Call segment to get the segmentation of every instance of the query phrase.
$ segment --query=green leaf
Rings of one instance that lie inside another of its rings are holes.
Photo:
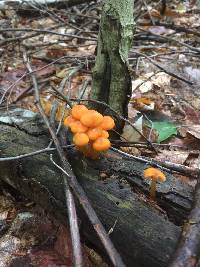
[[[159,122],[152,122],[152,128],[156,130],[158,134],[158,138],[157,142],[159,143],[167,139],[173,135],[176,135],[177,133],[177,129],[175,124],[169,121],[161,121]]]

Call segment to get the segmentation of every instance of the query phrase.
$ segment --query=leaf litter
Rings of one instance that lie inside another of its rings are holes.
[[[186,1],[182,4],[177,5],[176,1],[171,1],[162,15],[161,9],[152,2],[148,4],[149,10],[138,17],[138,28],[136,32],[140,38],[136,38],[133,43],[133,48],[130,52],[130,68],[136,70],[132,76],[132,95],[128,108],[130,120],[143,135],[151,141],[159,145],[157,155],[148,148],[122,147],[127,153],[137,155],[149,155],[160,161],[169,161],[197,168],[200,167],[199,149],[200,145],[200,63],[198,55],[184,44],[195,47],[199,49],[199,36],[188,34],[166,26],[168,24],[199,30],[200,25],[197,1]],[[86,100],[90,96],[92,68],[94,65],[99,16],[99,6],[91,8],[84,4],[79,7],[68,9],[69,13],[61,9],[51,11],[49,16],[40,16],[35,18],[30,16],[21,16],[9,9],[0,14],[1,21],[8,27],[43,29],[57,27],[55,31],[61,34],[77,35],[77,37],[41,34],[22,40],[20,45],[28,50],[29,54],[32,58],[32,65],[36,73],[42,98],[42,105],[49,116],[53,100],[58,100],[52,93],[52,87],[60,88],[62,82],[69,74],[69,69],[74,69],[80,65],[84,66],[67,80],[63,87],[63,93],[69,97],[80,98],[83,82],[89,79],[89,84],[83,96]],[[0,87],[0,96],[3,106],[15,105],[37,112],[33,103],[33,91],[30,76],[25,74],[26,70],[23,63],[20,47],[10,44],[0,47],[1,64]],[[68,234],[62,225],[52,225],[51,219],[45,222],[43,226],[39,225],[39,234],[45,228],[51,240],[58,240],[56,244],[52,241],[53,245],[45,243],[44,247],[35,241],[37,236],[31,236],[32,243],[12,236],[8,230],[7,242],[11,239],[13,255],[7,260],[21,261],[28,263],[42,257],[42,261],[37,263],[38,267],[47,266],[53,262],[57,267],[67,263],[63,263],[62,258],[58,258],[59,251],[63,250],[62,243],[62,234],[67,240]],[[11,205],[0,212],[2,221],[9,221],[9,228],[19,215],[20,209],[13,210],[16,206],[15,199]],[[126,124],[122,136],[123,141],[140,143],[146,141],[131,127]],[[165,69],[170,71],[193,82],[192,86],[170,75],[150,62],[144,57],[135,52],[144,53]],[[57,120],[61,120],[64,109],[68,112],[64,104],[60,100],[57,115]],[[22,219],[24,215],[29,219],[33,216],[38,216],[30,207],[28,216],[22,208]],[[13,34],[7,33],[0,35],[0,41],[11,38]],[[190,183],[186,176],[176,176],[185,182]],[[67,262],[68,266],[72,266],[68,255],[63,255]],[[57,19],[67,24],[58,26]],[[166,40],[162,37],[174,38],[175,41]],[[99,266],[90,263],[90,259],[86,266]],[[23,38],[33,33],[23,33]],[[18,32],[16,36],[20,37],[22,33]],[[87,251],[85,258],[89,257]],[[144,5],[141,11],[145,11]],[[156,25],[157,22],[164,25]],[[56,229],[60,230],[55,234]]]

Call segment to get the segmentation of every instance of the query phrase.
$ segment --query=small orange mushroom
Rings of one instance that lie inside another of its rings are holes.
[[[104,130],[110,130],[115,127],[115,123],[113,119],[111,119],[113,118],[109,116],[105,116],[104,115],[103,120],[99,127],[103,129]]]
[[[66,127],[70,127],[70,124],[76,121],[76,119],[75,119],[70,115],[71,116],[67,116],[64,120],[64,124]]]
[[[84,113],[88,111],[87,107],[83,105],[74,105],[72,108],[71,113],[73,117],[74,118],[78,120],[80,120],[81,117]]]
[[[80,147],[83,146],[87,145],[89,143],[89,139],[87,135],[88,134],[82,133],[76,133],[73,138],[73,141],[75,145]]]
[[[94,110],[88,110],[88,112],[86,112],[81,116],[80,120],[82,124],[88,127],[97,127],[103,120],[103,116],[98,112]]]
[[[87,131],[88,129],[87,127],[83,125],[80,121],[74,121],[76,122],[72,122],[70,125],[70,128],[73,133],[83,133]]]
[[[109,134],[106,130],[102,130],[102,132],[101,137],[108,138],[109,136]]]
[[[164,182],[166,181],[166,177],[164,173],[162,173],[159,169],[151,167],[144,170],[144,177],[148,179],[151,179],[150,190],[150,195],[151,199],[155,200],[156,198],[156,183],[159,179],[160,182]]]
[[[99,137],[102,136],[102,130],[99,128],[90,128],[87,132],[87,134],[90,140],[94,141],[95,140]]]
[[[96,151],[100,151],[98,152],[102,151],[105,151],[109,149],[111,145],[110,141],[106,138],[102,137],[100,137],[96,139],[93,144],[93,149]]]

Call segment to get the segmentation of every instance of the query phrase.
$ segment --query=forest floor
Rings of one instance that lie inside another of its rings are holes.
[[[199,17],[200,11],[199,1],[185,1],[181,3],[171,0],[169,6],[165,7],[155,4],[144,2],[136,4],[135,10],[136,30],[129,56],[129,61],[132,78],[132,94],[128,109],[129,113],[129,119],[142,134],[138,134],[131,125],[126,125],[119,141],[112,140],[113,144],[126,153],[136,156],[146,156],[162,162],[168,161],[195,169],[200,169],[200,21]],[[60,90],[69,98],[81,98],[88,99],[90,95],[92,76],[92,69],[95,63],[95,56],[101,9],[101,2],[92,2],[68,8],[37,4],[37,1],[27,1],[30,3],[17,6],[2,5],[0,11],[0,110],[18,107],[37,112],[34,100],[34,93],[32,81],[26,67],[25,58],[29,59],[37,79],[43,108],[48,116],[52,116],[51,109],[56,100],[59,106],[56,115],[56,122],[62,121],[65,115],[69,113],[69,106],[60,100],[57,95],[55,89]],[[43,212],[40,207],[28,200],[6,185],[2,183],[0,197],[0,266],[15,266],[19,263],[23,266],[71,266],[71,254],[69,236],[66,228],[58,223],[51,217],[38,221]],[[92,249],[83,244],[84,256],[87,266],[107,266]],[[189,178],[185,173],[175,175],[184,182],[195,186],[197,180]],[[150,141],[156,150],[153,150],[147,145],[142,135]],[[60,255],[60,251],[69,251],[65,254]],[[23,228],[28,223],[31,227]],[[68,250],[64,249],[68,245]]]

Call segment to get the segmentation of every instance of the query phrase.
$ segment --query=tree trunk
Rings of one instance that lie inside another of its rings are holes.
[[[122,116],[127,117],[127,106],[131,93],[131,79],[128,67],[128,53],[132,43],[133,31],[134,26],[133,17],[133,0],[106,0],[103,6],[99,32],[96,62],[93,72],[93,78],[91,98],[97,100],[103,101],[105,102]],[[120,128],[119,124],[118,128]]]
[[[108,231],[116,224],[111,234],[111,238],[122,257],[127,267],[149,267],[147,266],[160,267],[167,266],[177,244],[183,222],[191,208],[193,189],[190,185],[183,183],[171,175],[167,174],[167,182],[157,185],[157,202],[158,206],[152,204],[148,197],[149,191],[149,185],[147,181],[143,179],[143,171],[146,165],[136,161],[124,159],[114,153],[110,153],[105,157],[100,160],[93,161],[84,158],[73,149],[67,151],[68,156],[74,172],[90,200],[100,219]],[[67,222],[66,218],[67,214],[63,190],[62,175],[52,164],[47,154],[42,154],[13,161],[0,162],[0,178],[14,187],[29,198],[39,204],[56,217],[62,222]],[[0,114],[0,122],[5,123],[0,125],[0,141],[1,157],[15,156],[20,154],[27,153],[46,147],[49,141],[48,132],[39,117],[30,111],[24,111],[19,109],[8,114]],[[86,239],[99,248],[102,253],[104,253],[103,249],[85,215],[81,207],[81,204],[77,202],[78,211],[82,232]],[[54,160],[57,161],[56,154],[54,154]],[[130,180],[133,186],[126,182]]]

